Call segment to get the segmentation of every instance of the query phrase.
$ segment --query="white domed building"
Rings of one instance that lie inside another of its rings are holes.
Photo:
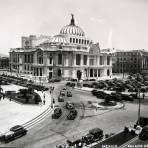
[[[105,76],[112,76],[112,53],[108,50],[101,50],[98,43],[93,45],[93,41],[86,37],[84,31],[80,27],[75,25],[74,15],[73,14],[69,25],[65,26],[60,30],[59,34],[52,37],[48,36],[43,36],[37,37],[32,35],[28,37],[22,37],[22,48],[15,48],[10,50],[10,70],[22,74],[30,74],[33,78],[42,80],[45,79],[60,78],[64,79],[71,78],[76,78],[81,77],[81,79],[97,78]]]

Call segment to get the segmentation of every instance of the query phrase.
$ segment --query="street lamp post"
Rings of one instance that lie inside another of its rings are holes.
[[[140,121],[140,115],[141,107],[141,103],[140,92],[140,88],[138,91],[139,99],[138,112],[138,124],[141,124],[139,123]]]
[[[139,88],[138,92],[139,96],[139,100],[138,111],[138,124],[140,124],[140,120],[141,112],[141,103],[140,92],[141,92]],[[142,99],[144,100],[145,95],[143,91]]]

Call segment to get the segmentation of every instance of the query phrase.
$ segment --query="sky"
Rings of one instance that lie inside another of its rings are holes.
[[[47,35],[51,36],[59,34],[61,28],[69,24],[70,24],[71,14],[72,13],[74,14],[75,24],[81,27],[85,33],[86,36],[93,40],[94,43],[99,42],[101,48],[111,48],[127,50],[140,49],[144,49],[148,50],[148,0],[0,0],[0,53],[9,54],[10,48],[14,48],[21,47],[21,36],[38,35]]]

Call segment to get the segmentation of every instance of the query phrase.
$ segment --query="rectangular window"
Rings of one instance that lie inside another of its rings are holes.
[[[70,44],[72,42],[72,38],[70,38]]]
[[[79,39],[79,44],[81,44],[81,39]]]
[[[25,56],[24,62],[26,63],[27,62],[27,58],[25,53],[24,57]]]
[[[52,57],[50,57],[49,60],[49,64],[52,64]]]
[[[83,65],[87,65],[87,55],[84,55],[83,61]]]
[[[78,43],[78,39],[76,39],[76,43]]]
[[[100,69],[98,69],[98,77],[100,77]]]
[[[80,54],[76,54],[76,65],[80,65],[81,55]]]
[[[103,56],[100,56],[100,65],[103,65],[104,63]]]
[[[93,69],[90,69],[90,77],[93,77]]]
[[[107,76],[110,76],[110,71],[111,70],[107,69]]]
[[[94,65],[94,59],[90,59],[90,65]]]
[[[62,63],[62,54],[58,54],[58,64],[61,65]]]
[[[94,77],[97,77],[97,69],[94,69]]]
[[[107,56],[107,65],[110,65],[110,56]]]

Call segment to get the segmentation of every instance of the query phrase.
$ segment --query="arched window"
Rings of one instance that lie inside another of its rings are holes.
[[[82,38],[82,43],[83,45],[83,41],[84,41]]]
[[[72,38],[70,38],[70,43],[72,43]]]
[[[81,44],[81,39],[79,39],[79,44]]]
[[[75,38],[73,38],[73,43],[75,43]]]
[[[76,43],[78,43],[78,39],[76,39]]]
[[[86,39],[84,43],[86,46]]]

